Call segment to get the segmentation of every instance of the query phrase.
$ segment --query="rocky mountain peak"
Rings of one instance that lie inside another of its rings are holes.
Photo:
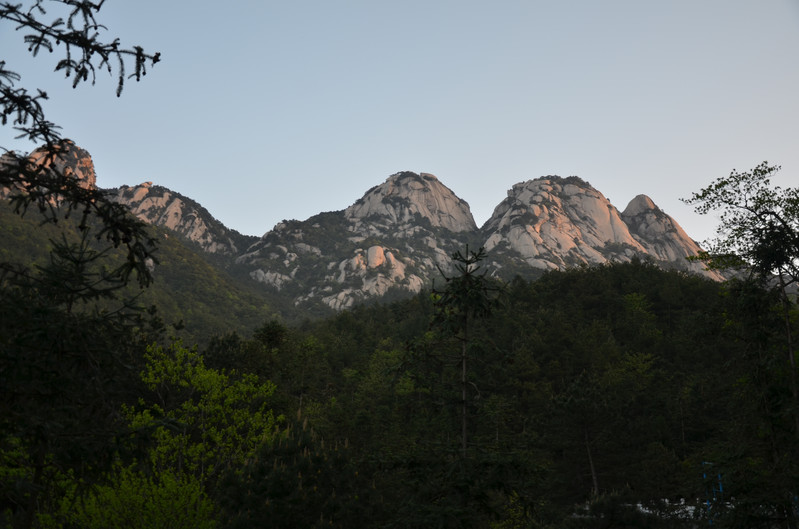
[[[96,175],[92,159],[89,153],[76,145],[72,140],[64,139],[49,148],[41,147],[36,149],[28,155],[11,152],[7,152],[0,156],[0,166],[4,166],[8,170],[14,171],[18,167],[23,166],[27,163],[35,167],[51,169],[64,176],[76,179],[79,186],[88,189],[96,189]],[[6,197],[12,191],[8,188],[0,188],[0,197]]]
[[[585,181],[576,177],[547,176],[514,185],[481,230],[485,236],[487,250],[505,259],[518,260],[534,268],[545,269],[628,261],[635,257],[645,257],[667,265],[715,277],[713,273],[704,271],[700,265],[688,262],[685,257],[699,253],[699,247],[669,215],[665,214],[647,195],[639,195],[630,202],[624,212],[620,213],[607,198]]]
[[[588,183],[576,177],[548,176],[514,185],[503,202],[499,204],[482,229],[486,239],[486,250],[510,250],[517,253],[531,266],[542,269],[560,268],[582,264],[600,264],[613,257],[629,259],[636,253],[645,251],[640,244],[634,239],[614,206],[598,191]]]
[[[392,225],[396,229],[408,228],[412,224],[419,224],[426,220],[433,228],[443,228],[453,232],[473,231],[477,228],[468,205],[465,201],[459,198],[433,175],[426,173],[400,172],[389,177],[383,184],[373,187],[362,198],[345,210],[345,217],[353,223],[366,222],[379,225]]]
[[[621,214],[605,196],[580,177],[545,176],[513,185],[482,228],[478,229],[468,205],[431,174],[404,171],[392,175],[344,210],[320,213],[303,221],[287,219],[259,238],[242,235],[225,227],[198,203],[185,196],[150,182],[108,190],[112,199],[125,205],[141,220],[162,227],[222,260],[229,259],[229,265],[298,307],[342,309],[375,299],[392,299],[418,292],[451,266],[451,255],[469,245],[487,250],[486,269],[507,280],[518,274],[533,278],[543,270],[628,261],[637,258],[649,259],[665,267],[684,269],[722,279],[685,258],[699,253],[700,247],[646,195],[637,195]],[[67,140],[58,145],[54,160],[41,148],[21,160],[53,165],[91,187],[97,184],[90,154]],[[19,163],[19,156],[9,152],[0,158],[0,163]]]
[[[621,215],[627,217],[632,217],[640,214],[659,209],[652,200],[651,198],[641,193],[631,200]]]
[[[111,199],[119,203],[125,204],[138,219],[151,224],[161,226],[179,234],[188,240],[199,245],[204,251],[213,254],[221,254],[234,255],[240,252],[256,241],[257,237],[249,237],[227,228],[198,203],[191,199],[161,186],[155,186],[149,181],[132,187],[126,185],[112,191]]]
[[[676,221],[664,212],[646,195],[637,195],[627,206],[621,216],[633,236],[644,248],[647,254],[655,256],[661,261],[683,263],[685,268],[693,272],[702,274],[716,280],[722,280],[723,276],[719,272],[704,270],[703,264],[687,261],[686,257],[697,255],[701,250],[700,246],[690,238]]]
[[[80,183],[81,187],[88,189],[96,189],[96,174],[92,159],[89,152],[76,145],[72,140],[64,139],[55,145],[52,152],[44,147],[36,148],[28,157],[29,161],[34,164],[52,168],[61,174],[76,178]]]
[[[250,277],[281,292],[291,293],[296,306],[318,303],[339,310],[370,299],[418,292],[442,269],[449,269],[451,253],[463,247],[464,239],[474,234],[477,228],[467,203],[459,198],[432,174],[424,173],[401,172],[391,176],[383,183],[372,188],[346,210],[319,214],[304,221],[283,221],[237,259],[239,263],[253,268]]]

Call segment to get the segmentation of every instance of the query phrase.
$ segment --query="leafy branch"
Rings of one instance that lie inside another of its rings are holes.
[[[770,179],[781,167],[763,162],[752,170],[745,172],[732,171],[728,177],[719,179],[682,202],[695,206],[696,213],[707,214],[713,211],[720,211],[720,222],[714,239],[708,241],[710,249],[696,257],[714,268],[732,268],[751,267],[752,271],[763,277],[774,274],[785,278],[789,284],[799,281],[799,188],[784,189],[771,185]]]
[[[126,264],[118,269],[119,277],[126,281],[134,271],[141,286],[146,286],[152,280],[148,269],[155,247],[155,241],[147,232],[144,223],[132,218],[124,207],[111,201],[99,190],[86,187],[77,179],[65,173],[61,158],[69,142],[61,138],[59,126],[46,119],[43,103],[49,97],[43,89],[30,90],[16,85],[23,79],[19,74],[7,68],[5,61],[0,61],[0,125],[10,125],[19,132],[18,138],[24,138],[34,143],[43,143],[42,156],[36,160],[9,151],[0,158],[0,195],[10,194],[15,211],[23,216],[32,205],[42,214],[46,222],[56,223],[61,216],[68,217],[74,212],[79,213],[81,230],[88,230],[90,217],[96,218],[101,225],[94,237],[106,240],[115,247],[124,246],[127,251]],[[51,53],[61,48],[64,54],[54,69],[71,79],[73,88],[82,82],[96,83],[97,71],[105,70],[111,75],[117,74],[117,97],[121,94],[126,79],[134,78],[138,82],[147,72],[147,67],[160,61],[160,53],[148,53],[140,46],[122,47],[119,39],[105,40],[101,34],[107,29],[96,18],[106,0],[33,0],[25,3],[0,2],[0,20],[14,25],[16,31],[21,31],[29,52],[35,57],[44,49]],[[53,17],[47,13],[51,7],[62,15]],[[125,75],[130,68],[133,73]]]

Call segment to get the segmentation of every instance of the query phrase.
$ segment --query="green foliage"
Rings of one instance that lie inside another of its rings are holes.
[[[466,458],[468,447],[468,404],[469,378],[467,362],[473,339],[470,335],[473,320],[489,317],[496,299],[492,294],[497,290],[485,276],[485,272],[479,273],[479,264],[485,257],[485,251],[482,247],[476,252],[470,252],[467,245],[464,255],[459,251],[453,254],[455,274],[449,277],[443,274],[446,284],[442,291],[434,290],[436,313],[432,323],[433,327],[441,329],[444,333],[455,337],[460,343],[461,428],[461,445],[462,455]]]
[[[752,266],[754,271],[763,276],[773,274],[786,275],[794,281],[799,280],[799,188],[783,189],[770,183],[771,176],[780,170],[780,166],[771,166],[765,161],[752,170],[745,172],[732,171],[728,177],[720,178],[685,201],[696,206],[697,213],[706,214],[712,211],[720,211],[720,224],[710,250],[700,257],[712,266],[725,267],[735,264],[734,256],[739,259],[738,263]]]
[[[152,271],[153,283],[144,291],[134,284],[118,289],[119,281],[93,282],[93,288],[101,287],[139,307],[157,307],[159,315],[171,324],[179,324],[184,329],[180,335],[203,345],[214,336],[229,332],[249,333],[274,310],[273,301],[257,290],[247,289],[246,285],[223,270],[206,262],[195,252],[175,237],[165,237],[161,229],[152,228],[158,243],[159,262]],[[125,259],[124,253],[118,250],[113,251],[83,234],[74,219],[64,219],[56,225],[41,224],[42,218],[32,211],[24,219],[14,214],[7,204],[0,203],[0,258],[8,263],[24,263],[29,266],[0,265],[13,270],[39,270],[52,264],[51,250],[55,249],[54,241],[68,248],[82,245],[87,246],[86,250],[100,255],[85,282],[108,275],[108,268],[114,268]],[[113,304],[105,304],[109,310],[113,310]],[[60,287],[59,281],[52,280],[55,286]]]
[[[220,486],[221,503],[228,528],[268,527],[281,528],[306,527],[339,527],[346,528],[367,525],[376,526],[383,515],[380,494],[365,468],[356,462],[346,444],[324,443],[304,422],[301,427],[287,428],[274,438],[265,442],[253,457],[249,458],[243,467],[231,469]]]
[[[385,527],[418,528],[483,528],[509,514],[505,507],[516,498],[517,504],[527,512],[532,512],[532,507],[526,498],[522,499],[517,491],[537,496],[541,494],[541,468],[522,452],[511,453],[493,452],[477,453],[473,457],[463,458],[459,451],[437,451],[423,447],[390,461],[394,463],[386,468],[384,485],[380,488],[386,492],[388,505],[392,515]],[[535,507],[543,507],[543,501]]]
[[[91,479],[101,473],[116,455],[118,438],[124,427],[118,407],[132,399],[138,389],[135,374],[149,325],[144,314],[114,296],[120,285],[108,279],[98,262],[103,256],[82,238],[76,245],[64,241],[56,245],[50,262],[33,270],[17,269],[0,277],[0,370],[4,378],[0,412],[0,448],[4,453],[5,471],[15,476],[15,480],[0,482],[0,507],[16,526],[31,527],[36,513],[49,509],[63,491],[62,475],[72,471],[76,479]]]
[[[457,252],[452,255],[454,263],[455,272],[452,276],[442,275],[445,281],[445,286],[443,290],[434,290],[436,305],[438,309],[434,323],[455,334],[466,332],[469,320],[473,318],[482,318],[491,314],[493,300],[491,293],[497,290],[485,276],[485,271],[480,273],[480,262],[485,259],[485,251],[482,247],[476,252],[470,252],[467,246],[465,253]]]
[[[133,430],[150,431],[154,444],[149,458],[156,474],[168,470],[193,476],[207,487],[211,487],[220,474],[231,466],[241,465],[261,443],[274,437],[278,420],[268,405],[276,386],[269,382],[259,382],[255,375],[220,372],[206,367],[202,358],[196,350],[186,348],[179,342],[173,342],[167,350],[158,345],[149,347],[145,355],[146,367],[142,374],[142,379],[151,393],[149,399],[141,399],[137,407],[127,409]]]
[[[54,527],[78,527],[86,529],[213,529],[217,527],[215,507],[205,493],[201,482],[195,477],[166,470],[154,476],[144,474],[132,468],[120,468],[112,474],[110,482],[96,486],[85,497],[67,499],[62,503],[61,512],[54,518],[63,520],[63,524],[51,522]],[[50,524],[44,523],[46,529]]]
[[[732,282],[729,289],[730,301],[726,330],[738,338],[739,352],[727,365],[735,378],[730,397],[742,419],[725,425],[730,442],[718,442],[712,460],[730,481],[729,491],[735,498],[734,504],[720,506],[713,519],[723,526],[767,526],[776,522],[789,527],[799,527],[799,513],[795,499],[799,491],[799,450],[799,386],[796,361],[797,310],[795,293],[792,288],[799,280],[799,188],[782,189],[770,184],[770,177],[781,168],[764,163],[750,171],[741,173],[734,171],[726,178],[720,178],[688,200],[701,213],[720,210],[720,225],[711,250],[699,257],[713,266],[745,268],[750,272],[748,280]]]
[[[139,298],[140,303],[157,306],[164,318],[169,318],[170,322],[182,321],[186,330],[184,335],[193,342],[205,345],[212,336],[229,332],[250,333],[262,321],[275,310],[272,301],[259,291],[223,270],[208,263],[188,246],[172,237],[166,238],[159,229],[159,263],[153,271],[154,282]]]
[[[24,375],[9,386],[30,417],[4,401],[2,420],[13,427],[0,443],[0,483],[5,523],[22,525],[33,498],[40,521],[63,522],[58,513],[81,513],[72,525],[109,524],[100,514],[113,509],[172,509],[190,509],[196,527],[218,519],[229,526],[514,527],[686,527],[707,522],[702,462],[713,461],[735,503],[720,503],[711,510],[715,527],[751,527],[793,523],[792,491],[799,490],[790,369],[784,358],[784,298],[754,282],[717,283],[640,262],[548,273],[533,283],[518,279],[500,288],[471,268],[458,269],[439,294],[426,293],[386,306],[359,307],[324,320],[292,326],[270,318],[248,335],[230,331],[211,340],[202,355],[178,342],[144,349],[146,321],[133,317],[127,326],[94,323],[109,318],[119,301],[95,298],[90,287],[103,269],[78,263],[103,249],[68,236],[53,260],[42,251],[35,272],[54,277],[33,288],[6,280],[0,307],[8,315],[25,314],[29,322],[0,319],[7,370]],[[97,384],[107,378],[104,406],[71,409],[78,385]],[[58,353],[67,359],[63,374],[29,376],[23,369],[45,370]],[[63,334],[66,346],[40,359],[33,353]],[[281,414],[293,416],[299,409],[308,425],[279,428]],[[129,367],[116,371],[113,355],[94,358],[101,350],[119,353]],[[75,429],[58,430],[57,417],[73,412]],[[468,413],[468,453],[461,451],[463,409]],[[84,374],[76,349],[98,364]],[[78,431],[85,446],[73,445],[66,435]],[[64,405],[49,416],[52,394]],[[101,408],[113,422],[96,421]],[[39,383],[59,380],[56,391]],[[475,271],[475,282],[458,282]],[[461,359],[470,360],[465,377]],[[795,308],[787,321],[795,326]]]
[[[73,175],[67,173],[63,151],[70,149],[72,144],[66,139],[57,143],[48,143],[34,161],[13,153],[6,153],[0,162],[0,188],[6,189],[10,194],[9,200],[16,214],[25,216],[31,206],[45,222],[54,224],[74,217],[78,227],[85,237],[100,241],[105,247],[123,250],[124,258],[106,262],[115,264],[106,271],[105,277],[116,283],[127,283],[133,276],[141,288],[151,283],[150,267],[155,261],[156,242],[145,224],[130,214],[125,206],[112,201],[99,189],[87,187]]]

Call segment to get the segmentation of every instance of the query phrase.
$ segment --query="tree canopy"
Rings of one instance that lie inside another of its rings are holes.
[[[799,281],[799,187],[784,189],[771,184],[771,177],[779,171],[781,167],[763,162],[752,170],[741,172],[733,170],[728,177],[719,178],[683,202],[694,206],[699,214],[706,214],[714,211],[720,213],[720,221],[715,238],[710,241],[710,249],[700,256],[711,266],[724,268],[745,265],[761,276],[775,275],[785,279],[788,284]]]

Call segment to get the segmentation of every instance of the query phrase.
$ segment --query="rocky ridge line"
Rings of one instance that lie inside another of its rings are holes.
[[[501,269],[504,261],[517,261],[540,270],[557,269],[573,266],[601,264],[607,262],[627,262],[634,258],[647,258],[666,266],[721,279],[721,275],[705,271],[700,264],[688,262],[685,258],[698,253],[701,249],[674,220],[657,207],[649,197],[640,194],[630,202],[624,212],[620,213],[603,194],[578,177],[547,176],[514,185],[481,229],[485,246],[497,268]]]
[[[304,221],[283,221],[259,238],[243,235],[227,228],[196,202],[169,189],[149,183],[109,190],[113,199],[128,206],[141,220],[171,230],[210,254],[216,255],[247,273],[254,283],[277,292],[298,307],[344,309],[358,303],[407,296],[418,292],[450,268],[452,252],[462,251],[467,244],[474,248],[484,246],[488,253],[486,268],[490,274],[507,280],[518,274],[532,278],[546,270],[644,258],[663,266],[698,273],[717,280],[722,277],[684,259],[701,251],[675,220],[658,208],[650,198],[639,194],[621,213],[597,190],[579,177],[548,176],[515,184],[479,230],[467,204],[430,173],[396,172],[344,210],[320,213]],[[96,181],[90,155],[70,142],[64,144],[65,170],[93,186]]]
[[[201,247],[204,252],[233,256],[242,252],[251,244],[256,241],[257,237],[243,235],[236,231],[228,228],[216,219],[201,205],[189,198],[161,186],[156,186],[148,181],[133,187],[125,186],[109,190],[114,201],[127,205],[133,214],[142,221],[169,229]]]

